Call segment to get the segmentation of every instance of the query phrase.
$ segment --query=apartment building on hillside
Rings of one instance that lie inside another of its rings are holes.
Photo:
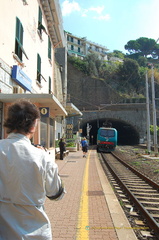
[[[0,28],[1,32],[0,45],[0,138],[6,137],[6,134],[3,128],[3,121],[5,117],[7,105],[19,98],[24,98],[29,99],[37,105],[41,111],[41,120],[39,124],[33,140],[37,145],[39,143],[48,148],[54,147],[55,139],[63,134],[63,122],[67,112],[65,108],[66,104],[67,88],[67,69],[64,64],[63,68],[55,59],[55,50],[60,49],[64,57],[66,54],[66,43],[62,23],[62,18],[60,6],[58,0],[6,0],[4,1],[0,1]]]
[[[85,57],[86,55],[90,53],[94,53],[98,54],[100,59],[105,60],[107,60],[107,54],[108,50],[107,47],[100,45],[100,44],[89,41],[88,41],[86,37],[81,38],[76,36],[71,33],[67,32],[65,32],[66,37],[67,41],[67,46],[68,54],[70,55],[77,56],[81,58]]]

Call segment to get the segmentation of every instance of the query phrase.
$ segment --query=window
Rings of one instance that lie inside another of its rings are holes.
[[[80,46],[80,40],[78,38],[78,43]]]
[[[40,84],[41,82],[41,58],[39,54],[37,54],[37,80]]]
[[[78,48],[78,52],[80,53],[80,48]]]
[[[42,28],[41,30],[42,22],[42,12],[40,6],[39,8],[38,21],[38,29],[40,32],[41,35],[42,33]]]
[[[45,117],[44,118],[42,115],[40,124],[41,128],[41,142],[40,140],[41,145],[47,148],[53,147],[54,145],[54,120],[50,118],[49,119]],[[50,142],[48,142],[48,139],[50,139]],[[48,133],[48,128],[50,129]]]
[[[40,121],[41,131],[41,141],[40,142],[42,146],[47,147],[47,118],[45,117],[41,117],[41,123]]]
[[[49,36],[48,39],[48,57],[51,61],[51,42]]]
[[[74,42],[74,40],[72,36],[71,38],[71,42]]]
[[[97,47],[95,47],[95,51],[98,51],[99,53],[99,48]]]
[[[43,31],[47,34],[46,30],[42,23],[42,12],[40,6],[39,8],[38,21],[38,32],[41,39],[42,37],[42,31]]]
[[[49,94],[51,94],[52,93],[51,88],[51,77],[49,77]]]
[[[16,17],[16,31],[15,46],[15,53],[19,58],[21,62],[22,60],[22,55],[23,53],[26,57],[28,60],[28,58],[24,50],[23,45],[23,27],[19,19],[19,18]]]
[[[101,136],[106,137],[114,137],[115,135],[115,131],[114,130],[110,130],[102,129],[100,133]]]
[[[53,119],[50,118],[50,147],[53,147],[54,145],[54,123]]]
[[[71,46],[71,50],[74,50],[74,46],[72,44]]]

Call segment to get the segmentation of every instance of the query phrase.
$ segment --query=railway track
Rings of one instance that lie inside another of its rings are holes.
[[[132,227],[139,239],[152,239],[154,240],[159,239],[159,185],[126,163],[119,157],[113,153],[111,154],[107,154],[101,153],[101,162],[106,173],[111,180],[114,188],[117,193],[120,200],[122,202],[123,208],[127,209],[127,214],[128,218],[133,219]]]

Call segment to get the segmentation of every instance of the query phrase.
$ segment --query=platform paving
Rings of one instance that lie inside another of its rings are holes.
[[[107,179],[104,174],[99,161],[98,156],[95,150],[88,150],[87,158],[83,158],[82,152],[81,150],[76,152],[70,152],[68,156],[63,160],[55,160],[59,168],[59,174],[63,181],[67,192],[64,198],[59,201],[51,201],[47,198],[45,205],[45,210],[50,220],[52,226],[53,240],[119,240],[136,240],[136,238],[117,200]]]

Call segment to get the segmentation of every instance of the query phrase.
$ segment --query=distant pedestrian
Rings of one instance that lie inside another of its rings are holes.
[[[60,160],[63,160],[64,156],[64,153],[66,149],[66,143],[65,143],[63,138],[61,138],[59,143],[60,153]]]
[[[32,145],[30,140],[34,135],[40,116],[39,109],[29,101],[22,99],[9,106],[7,118],[5,121],[4,125],[7,129],[8,136],[6,139],[0,140],[0,240],[20,240],[24,239],[33,240],[52,240],[51,224],[44,210],[44,205],[46,196],[52,200],[58,200],[65,192],[60,178],[58,174],[58,168],[56,163],[54,163],[47,152]]]
[[[84,137],[81,142],[82,149],[83,153],[83,157],[86,157],[86,154],[88,150],[88,143],[85,137]]]

